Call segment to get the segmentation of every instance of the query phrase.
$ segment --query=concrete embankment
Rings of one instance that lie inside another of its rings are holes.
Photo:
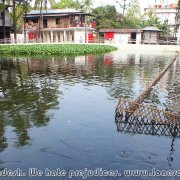
[[[155,45],[139,44],[112,44],[96,43],[85,43],[83,44],[94,45],[107,45],[114,46],[121,50],[139,51],[143,52],[142,51],[159,51],[163,52],[161,51],[168,52],[176,52],[176,51],[180,52],[180,45]],[[20,45],[26,45],[43,44],[76,44],[74,43],[29,43],[25,44],[23,43],[21,44],[17,44]],[[5,44],[8,45],[18,45],[16,44]],[[4,44],[0,44],[1,45],[6,45]]]
[[[140,51],[159,51],[163,52],[161,51],[168,52],[176,52],[176,51],[180,52],[180,46],[178,45],[148,45],[140,44],[142,45],[130,44],[123,44],[125,45],[117,44],[111,44],[111,45],[116,47],[121,50],[125,50]]]

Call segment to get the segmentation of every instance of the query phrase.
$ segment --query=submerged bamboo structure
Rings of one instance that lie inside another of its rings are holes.
[[[150,94],[152,89],[160,80],[168,70],[174,63],[176,61],[177,57],[175,57],[170,63],[170,64],[163,69],[156,77],[147,87],[139,96],[132,101],[127,100],[121,97],[116,108],[116,113],[115,120],[116,118],[116,123],[124,122],[128,123],[135,119],[136,123],[137,123],[141,126],[142,124],[149,125],[161,126],[170,127],[174,129],[180,128],[179,113],[175,114],[168,112],[164,110],[160,110],[154,107],[149,106],[141,104],[146,97]]]

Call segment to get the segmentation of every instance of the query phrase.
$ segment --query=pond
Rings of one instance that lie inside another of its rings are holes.
[[[113,170],[122,173],[122,180],[124,177],[123,171],[131,169],[147,170],[151,171],[154,168],[159,170],[178,169],[180,166],[180,142],[178,138],[159,136],[152,136],[147,134],[118,132],[115,120],[115,109],[119,99],[122,96],[131,100],[139,95],[139,94],[160,71],[175,57],[175,53],[169,53],[127,52],[117,51],[112,53],[101,55],[94,55],[75,57],[54,57],[45,59],[37,58],[1,58],[0,65],[0,164],[1,170],[19,170],[23,172],[21,179],[30,179],[36,174],[38,169],[39,175],[32,178],[41,179],[68,179],[69,173],[73,170]],[[173,110],[172,104],[174,95],[179,91],[172,86],[177,73],[175,64],[153,90],[150,96],[145,99],[144,103],[165,109]],[[64,170],[68,175],[65,177],[60,176],[50,177],[48,173],[51,170]],[[90,179],[119,179],[119,177],[93,177]],[[35,174],[29,174],[30,168],[38,168],[34,170]],[[76,177],[71,174],[73,179],[82,179],[80,175]],[[5,176],[4,179],[11,179],[12,177]],[[160,176],[155,179],[161,179]]]

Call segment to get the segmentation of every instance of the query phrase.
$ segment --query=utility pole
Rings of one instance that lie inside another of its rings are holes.
[[[26,0],[24,3],[25,7],[25,11],[24,15],[25,13],[24,20],[24,43],[28,42],[27,41],[26,36],[26,22],[27,10],[28,6],[27,8],[28,4]]]
[[[178,5],[176,9],[176,19],[175,17],[176,21],[176,28],[174,29],[176,29],[175,33],[176,31],[177,42],[178,46],[180,42],[180,0],[178,0]]]
[[[3,35],[4,43],[6,43],[6,16],[5,18],[6,14],[5,11],[6,13],[6,7],[3,11]],[[5,5],[5,0],[3,0],[3,5]]]
[[[39,24],[39,28],[38,37],[38,41],[41,42],[41,27],[43,24],[42,20],[43,22],[42,14],[42,8],[43,0],[41,0],[40,7],[40,11]]]
[[[126,0],[122,0],[124,1],[123,4],[123,18],[125,14],[126,4]]]
[[[16,4],[16,0],[13,0],[13,23],[14,37],[14,43],[17,43],[17,33],[16,20],[15,12],[16,12],[15,6]]]

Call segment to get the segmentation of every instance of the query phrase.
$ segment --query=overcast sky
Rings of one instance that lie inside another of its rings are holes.
[[[108,5],[106,4],[112,5],[116,5],[114,4],[118,5],[114,2],[117,0],[94,0],[94,7],[100,6],[103,5]],[[146,6],[146,4],[149,3],[153,3],[156,1],[154,0],[139,0],[139,1],[141,8],[147,7]],[[164,1],[160,0],[157,0],[157,2],[164,2],[169,4],[171,3],[175,3],[178,1],[176,0],[162,0]],[[123,0],[118,0],[121,1]]]
[[[94,4],[93,2],[94,6],[95,7],[96,7],[104,5],[116,5],[118,4],[114,2],[116,2],[116,0],[94,0]],[[152,0],[143,0],[139,0],[140,5],[143,9],[144,8],[148,1],[151,1],[152,3]]]

